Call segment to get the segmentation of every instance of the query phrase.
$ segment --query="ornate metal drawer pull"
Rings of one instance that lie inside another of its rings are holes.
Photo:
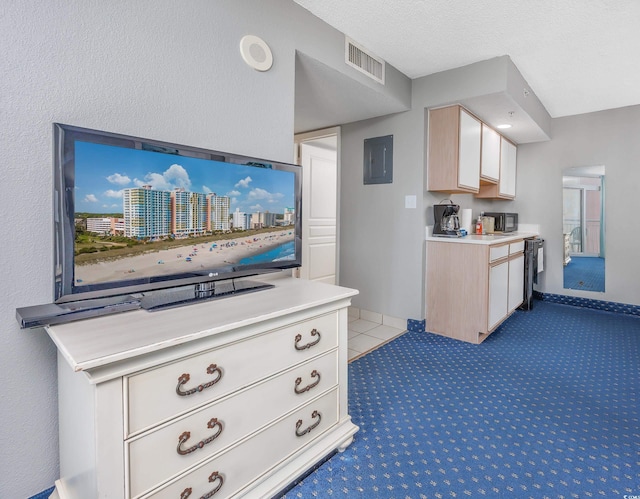
[[[217,376],[214,380],[200,385],[195,388],[186,391],[182,391],[181,388],[184,385],[190,380],[190,375],[187,373],[182,374],[178,379],[178,383],[176,387],[176,393],[181,396],[185,396],[193,394],[198,392],[202,392],[203,390],[212,386],[218,382],[222,377],[222,372],[220,368],[215,364],[210,364],[207,369],[207,374],[216,374],[217,372]]]
[[[219,484],[215,488],[208,493],[200,497],[200,499],[208,499],[212,497],[220,490],[224,482],[224,478],[219,472],[215,471],[209,476],[208,481],[212,483],[219,481]],[[187,488],[180,494],[180,499],[186,499],[190,496],[192,492],[192,488]]]
[[[313,423],[313,424],[302,431],[300,431],[300,427],[302,426],[303,422],[301,419],[296,422],[296,436],[301,437],[307,433],[311,431],[319,425],[321,421],[321,414],[316,410],[314,410],[311,417],[314,418],[318,418],[317,422]]]
[[[319,331],[318,332],[315,328],[310,332],[311,336],[315,336],[319,337],[313,342],[307,343],[306,345],[300,346],[297,344],[302,340],[302,336],[301,334],[297,334],[295,338],[295,342],[294,345],[297,351],[298,350],[304,350],[309,348],[315,345],[320,341],[321,337]]]
[[[207,424],[208,428],[212,429],[216,427],[218,428],[216,433],[209,437],[199,442],[193,446],[185,449],[182,448],[182,444],[186,443],[186,441],[191,437],[190,432],[186,431],[182,433],[179,437],[179,442],[177,448],[178,454],[182,455],[186,455],[191,453],[199,449],[201,449],[206,445],[216,439],[221,433],[223,429],[222,423],[216,418],[212,418]]]
[[[298,377],[295,381],[295,385],[294,390],[296,394],[302,394],[310,390],[319,384],[321,378],[316,369],[311,372],[311,377],[313,378],[317,377],[317,381],[301,389],[298,388],[302,381],[302,377]]]

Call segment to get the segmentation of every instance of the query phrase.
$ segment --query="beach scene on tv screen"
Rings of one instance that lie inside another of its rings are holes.
[[[79,141],[75,143],[75,181],[74,194],[75,214],[74,279],[77,286],[198,271],[225,267],[295,260],[295,173],[260,166],[242,165]]]

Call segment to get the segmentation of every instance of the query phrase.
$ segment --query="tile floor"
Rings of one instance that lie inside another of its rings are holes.
[[[393,327],[362,319],[354,318],[350,317],[348,327],[348,354],[349,362],[369,352],[406,332],[406,329],[400,329]]]

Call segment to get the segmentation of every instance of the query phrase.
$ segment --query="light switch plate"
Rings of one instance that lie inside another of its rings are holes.
[[[406,195],[405,198],[405,208],[410,209],[415,209],[417,205],[416,204],[417,199],[415,195]]]

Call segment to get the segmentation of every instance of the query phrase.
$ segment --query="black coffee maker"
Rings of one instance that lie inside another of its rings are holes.
[[[452,237],[462,237],[460,230],[460,224],[458,215],[459,207],[448,200],[448,203],[441,202],[433,206],[434,210],[434,221],[433,236]]]

